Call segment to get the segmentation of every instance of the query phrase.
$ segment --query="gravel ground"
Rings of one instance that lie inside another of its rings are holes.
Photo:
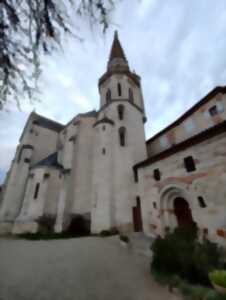
[[[0,300],[99,300],[173,300],[177,299],[175,295],[168,293],[167,289],[161,287],[151,279],[149,272],[149,258],[134,253],[130,250],[124,248],[119,244],[118,237],[108,238],[89,237],[87,238],[78,238],[63,240],[39,241],[33,241],[6,239],[0,239]]]

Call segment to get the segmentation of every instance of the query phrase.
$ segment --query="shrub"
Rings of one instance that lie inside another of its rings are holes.
[[[210,277],[211,282],[220,286],[226,288],[226,271],[220,270],[216,270],[214,271],[209,274],[209,279]]]
[[[111,236],[111,234],[109,230],[103,230],[100,232],[100,236],[103,237]]]
[[[100,236],[103,237],[111,236],[116,235],[119,233],[118,229],[114,227],[109,230],[103,230],[100,232]]]
[[[202,244],[196,240],[196,234],[192,229],[189,233],[188,229],[178,229],[173,233],[167,234],[165,238],[158,237],[152,245],[153,257],[151,265],[151,270],[156,272],[157,271],[165,274],[168,276],[177,275],[187,280],[192,283],[198,283],[206,285],[210,285],[208,274],[211,271],[222,267],[221,252],[217,245],[208,241],[206,241]]]
[[[49,215],[44,215],[42,216],[37,219],[37,223],[39,224],[39,231],[43,233],[48,233],[53,232],[54,228],[55,220],[56,219],[55,216]]]
[[[120,235],[120,237],[119,237],[121,241],[126,242],[124,243],[129,243],[129,237],[125,235]]]

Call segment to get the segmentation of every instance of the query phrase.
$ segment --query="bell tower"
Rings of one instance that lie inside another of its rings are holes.
[[[145,159],[147,154],[144,131],[145,114],[140,79],[138,75],[130,71],[129,65],[119,40],[117,32],[115,32],[106,71],[99,80],[100,105],[97,120],[93,126],[95,138],[94,157],[93,190],[91,229],[92,233],[97,233],[103,230],[108,230],[112,228],[116,228],[122,232],[133,231],[134,227],[133,216],[133,209],[136,205],[137,189],[137,185],[134,181],[133,172],[133,166],[138,162]]]

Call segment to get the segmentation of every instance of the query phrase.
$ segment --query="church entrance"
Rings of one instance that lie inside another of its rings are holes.
[[[185,199],[181,197],[177,197],[174,201],[174,210],[178,225],[178,227],[190,227],[194,225],[194,222],[192,216],[191,210],[188,203]]]
[[[136,232],[143,231],[143,227],[142,220],[141,210],[140,197],[136,197],[136,206],[133,207],[133,217],[134,231]]]

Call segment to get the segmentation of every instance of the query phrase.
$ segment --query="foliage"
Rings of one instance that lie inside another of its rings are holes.
[[[109,230],[103,230],[100,232],[100,236],[103,237],[111,236],[116,235],[119,233],[117,229],[117,228],[114,227]]]
[[[208,241],[204,241],[203,243],[199,243],[196,238],[196,233],[178,229],[173,233],[168,234],[164,239],[160,237],[157,238],[152,245],[153,257],[151,265],[151,271],[156,271],[170,276],[177,275],[187,280],[192,283],[199,283],[205,285],[210,285],[208,274],[212,270],[220,268],[223,266],[221,250],[217,245]]]
[[[18,234],[17,237],[22,239],[31,240],[48,240],[61,239],[65,239],[81,237],[80,235],[65,233],[30,233],[26,233],[22,234]]]
[[[155,280],[164,285],[168,285],[171,292],[175,292],[174,291],[175,288],[180,291],[187,300],[226,300],[226,296],[211,288],[202,286],[200,285],[193,285],[176,275],[170,275],[155,271],[153,271],[152,274]]]
[[[2,109],[9,100],[16,100],[19,107],[19,99],[23,96],[28,96],[30,100],[34,99],[34,92],[37,92],[37,83],[41,70],[40,63],[42,55],[51,54],[53,50],[61,46],[62,36],[66,34],[72,35],[81,40],[73,28],[77,28],[73,22],[76,22],[76,17],[82,17],[89,20],[90,25],[99,24],[105,32],[109,24],[109,16],[111,11],[114,7],[114,0],[66,0],[62,1],[54,0],[1,0],[0,3],[0,109]]]
[[[55,216],[49,215],[44,215],[40,217],[39,217],[37,221],[39,225],[39,231],[42,233],[46,233],[44,234],[52,232],[54,228],[55,220],[56,219]]]
[[[209,275],[210,281],[222,287],[226,288],[226,271],[222,270],[216,270],[212,272]]]
[[[119,237],[121,241],[126,242],[124,243],[129,243],[129,237],[125,235],[120,235]]]

